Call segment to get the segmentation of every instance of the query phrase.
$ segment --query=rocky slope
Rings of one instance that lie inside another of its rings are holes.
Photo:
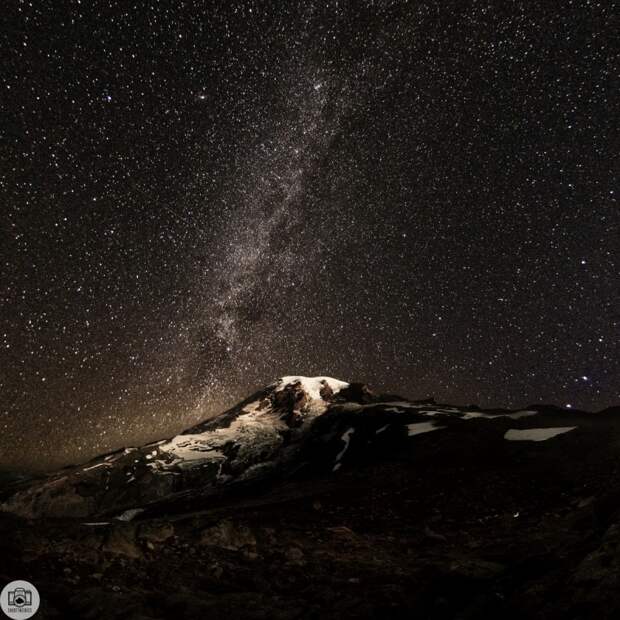
[[[620,491],[616,490],[620,465],[620,408],[591,413],[539,406],[513,411],[455,407],[374,394],[366,387],[325,378],[288,377],[276,382],[231,410],[170,439],[100,457],[7,492],[0,517],[0,578],[32,580],[42,594],[41,618],[194,618],[202,616],[240,618],[392,618],[473,619],[493,617],[547,619],[620,618]]]

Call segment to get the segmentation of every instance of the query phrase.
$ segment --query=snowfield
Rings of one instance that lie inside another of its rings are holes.
[[[273,457],[282,446],[284,433],[290,429],[278,411],[274,411],[272,405],[259,400],[250,403],[243,408],[240,415],[229,425],[195,434],[180,434],[165,442],[158,442],[156,450],[146,457],[150,461],[149,466],[155,471],[162,471],[179,468],[186,469],[212,464],[218,467],[217,478],[224,481],[229,477],[221,472],[225,462],[231,469],[237,469],[249,464],[253,466],[260,461]],[[329,377],[284,376],[272,385],[276,393],[298,386],[306,395],[306,403],[298,412],[304,416],[304,423],[300,432],[316,416],[325,412],[330,404],[320,394],[327,386],[333,396],[348,387],[348,383]],[[226,456],[227,448],[229,453],[234,450],[236,456]]]
[[[536,428],[524,429],[511,429],[506,432],[504,436],[505,439],[511,441],[534,441],[538,442],[547,440],[562,434],[564,434],[576,429],[576,425],[571,427]]]

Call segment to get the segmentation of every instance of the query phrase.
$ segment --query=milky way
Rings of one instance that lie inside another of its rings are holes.
[[[613,46],[618,21],[609,3],[584,0],[551,7],[497,2],[291,2],[154,3],[76,2],[7,2],[2,15],[0,90],[0,467],[45,467],[84,459],[98,452],[171,434],[219,411],[281,375],[329,375],[417,398],[486,405],[522,406],[541,401],[595,410],[620,400],[618,214],[617,52]]]

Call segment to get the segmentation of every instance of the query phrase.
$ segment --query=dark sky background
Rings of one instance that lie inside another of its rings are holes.
[[[285,374],[325,374],[418,398],[433,396],[444,402],[520,406],[542,401],[596,410],[620,402],[618,149],[618,5],[608,0],[555,2],[465,1],[144,2],[4,0],[0,20],[0,466],[48,467],[79,460],[109,449],[175,433]]]

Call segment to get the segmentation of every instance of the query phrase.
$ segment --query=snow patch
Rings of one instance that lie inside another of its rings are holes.
[[[511,429],[506,432],[504,436],[505,439],[511,441],[545,441],[556,436],[569,432],[579,427],[573,426],[571,427],[559,427],[541,428],[519,429]]]
[[[349,428],[341,437],[341,439],[345,444],[341,451],[340,451],[336,457],[336,461],[340,461],[349,447],[351,435],[355,432],[355,428]]]
[[[225,459],[224,455],[220,452],[212,445],[207,440],[212,433],[203,433],[199,434],[178,435],[165,444],[161,446],[161,451],[173,455],[178,459],[182,461],[207,460],[214,460]]]
[[[382,405],[388,405],[394,407],[409,409],[419,409],[423,408],[428,407],[428,404],[413,403],[406,401],[394,401],[390,402],[377,403],[375,404]]]
[[[350,439],[351,435],[355,432],[355,428],[350,428],[342,434],[341,439],[345,444],[341,451],[337,455],[335,464],[332,470],[334,472],[338,471],[341,467],[341,460],[344,455],[349,447],[350,443]]]
[[[125,511],[120,515],[116,517],[117,520],[122,521],[131,521],[136,516],[145,510],[141,508],[136,508],[134,509],[129,509]]]
[[[506,417],[515,420],[522,418],[533,416],[538,414],[540,412],[533,410],[523,410],[511,413],[489,414],[480,412],[472,411],[464,413],[463,417],[461,418],[467,420],[477,418],[485,418],[489,419]]]
[[[429,432],[446,428],[445,426],[436,426],[434,422],[418,422],[406,425],[408,430],[408,436],[413,436]]]
[[[350,402],[345,402],[337,405],[339,411],[347,411],[345,412],[359,411],[365,408],[367,406],[356,403]]]
[[[106,462],[103,462],[89,467],[85,467],[81,470],[84,471],[88,471],[104,466],[108,466],[110,465]]]
[[[283,441],[282,435],[288,428],[278,415],[268,409],[263,411],[254,410],[239,416],[228,426],[196,434],[179,435],[159,446],[160,452],[156,467],[164,470],[174,466],[183,467],[193,467],[209,462],[221,465],[227,460],[224,450],[227,445],[237,445],[237,450],[232,462],[253,464],[269,457],[277,452]],[[166,457],[172,460],[165,462]]]

